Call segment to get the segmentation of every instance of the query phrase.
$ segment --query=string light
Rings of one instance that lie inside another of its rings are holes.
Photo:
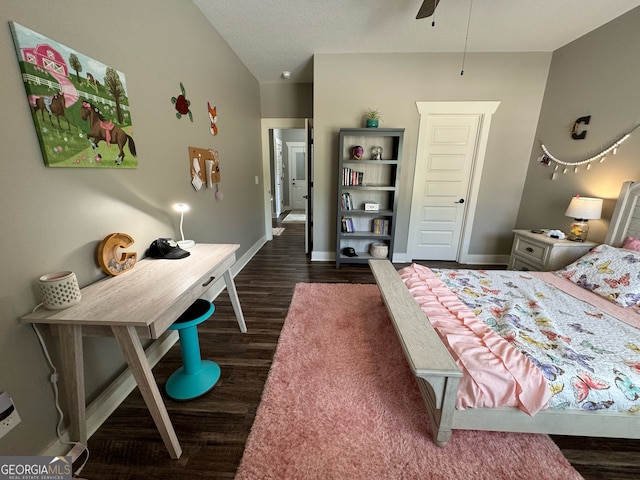
[[[547,164],[553,162],[557,164],[551,177],[553,181],[556,177],[556,175],[559,165],[564,165],[563,174],[567,173],[569,167],[573,167],[574,173],[578,173],[578,167],[586,164],[586,169],[590,171],[591,163],[597,160],[601,163],[604,161],[609,153],[617,154],[618,148],[623,142],[627,140],[636,129],[640,127],[640,124],[633,128],[633,129],[611,145],[595,155],[583,160],[575,162],[564,161],[553,156],[544,144],[541,145],[544,155],[540,157],[540,161]]]

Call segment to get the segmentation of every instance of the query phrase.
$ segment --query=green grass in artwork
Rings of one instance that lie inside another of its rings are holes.
[[[70,121],[70,125],[62,117],[59,127],[56,117],[49,118],[46,113],[43,120],[41,113],[35,112],[34,117],[41,147],[46,154],[46,162],[51,167],[136,168],[138,160],[125,148],[125,159],[119,166],[115,161],[119,151],[116,145],[107,146],[105,142],[100,142],[94,151],[87,137],[88,125],[85,127],[87,131],[75,125],[82,125],[82,121],[73,107],[66,110],[66,115]],[[127,126],[122,129],[131,136],[132,126]]]

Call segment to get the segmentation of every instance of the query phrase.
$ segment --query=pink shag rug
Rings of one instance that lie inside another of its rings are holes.
[[[437,447],[430,436],[425,408],[376,286],[345,284],[297,284],[253,426],[235,480],[278,479],[456,479],[550,479],[566,480],[583,478],[573,468],[550,438],[545,435],[457,430],[444,448]]]

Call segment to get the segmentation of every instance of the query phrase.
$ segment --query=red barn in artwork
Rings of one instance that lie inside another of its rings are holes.
[[[49,45],[47,44],[39,44],[32,48],[22,48],[22,52],[24,60],[32,64],[43,68],[53,73],[67,77],[68,71],[67,64],[60,53]]]

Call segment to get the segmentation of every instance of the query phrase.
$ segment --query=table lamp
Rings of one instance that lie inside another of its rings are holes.
[[[567,238],[572,241],[585,242],[589,229],[588,222],[589,219],[597,219],[601,218],[602,204],[604,200],[597,198],[581,197],[577,194],[571,201],[564,216],[573,217],[574,221],[571,225],[570,232]]]
[[[180,212],[180,226],[181,240],[177,242],[180,248],[185,249],[191,248],[195,245],[195,241],[191,240],[185,240],[184,236],[183,227],[183,223],[184,213],[190,209],[189,205],[182,203],[178,203],[173,205],[173,207],[176,211]]]

